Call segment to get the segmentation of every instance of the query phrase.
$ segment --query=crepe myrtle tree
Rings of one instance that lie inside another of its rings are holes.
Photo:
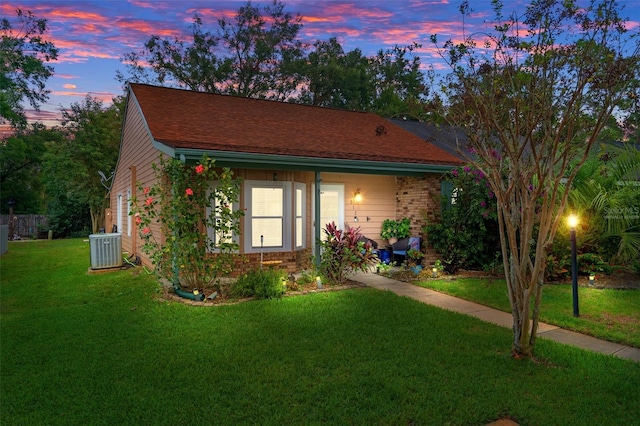
[[[450,67],[451,72],[442,81],[441,89],[448,97],[447,115],[449,122],[465,129],[467,141],[457,147],[472,165],[483,172],[496,197],[500,240],[506,280],[513,318],[513,357],[533,357],[539,318],[544,273],[548,253],[559,225],[564,218],[569,188],[612,112],[623,116],[624,99],[637,87],[639,41],[629,36],[617,1],[607,0],[586,2],[546,0],[532,1],[523,14],[502,15],[503,2],[494,0],[492,6],[496,16],[492,30],[465,36],[462,41],[439,44],[435,35],[430,38]],[[465,17],[472,12],[468,2],[463,2],[459,10]]]

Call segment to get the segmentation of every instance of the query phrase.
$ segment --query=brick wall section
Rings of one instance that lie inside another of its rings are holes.
[[[407,216],[411,222],[411,236],[420,236],[423,240],[423,252],[427,241],[427,237],[422,228],[428,223],[433,223],[439,220],[441,207],[440,200],[441,193],[439,175],[428,175],[424,177],[396,177],[396,217],[400,219]],[[427,247],[423,265],[429,266],[433,264],[439,257],[435,251],[431,248]]]
[[[298,273],[304,269],[308,270],[312,268],[312,251],[311,248],[292,252],[263,253],[262,260],[266,264],[262,267],[267,268],[271,267],[277,269],[285,271],[289,274],[292,273]],[[251,270],[256,270],[260,268],[261,257],[259,253],[252,253],[235,256],[233,270],[229,277],[237,277]],[[268,262],[278,261],[283,263],[273,264],[269,265]]]

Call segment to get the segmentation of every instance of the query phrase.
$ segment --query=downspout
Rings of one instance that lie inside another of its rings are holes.
[[[131,224],[132,229],[130,230],[131,234],[131,245],[132,255],[133,259],[138,259],[138,255],[137,238],[138,227],[136,221],[132,219]],[[137,174],[137,170],[135,165],[131,165],[129,169],[130,169],[130,179],[131,189],[130,187],[131,194],[134,194],[134,196],[137,196],[136,190]],[[129,199],[129,203],[131,202]]]
[[[320,269],[320,253],[321,255],[320,248],[321,234],[320,230],[321,212],[320,200],[321,190],[320,186],[322,180],[320,171],[316,171],[315,174],[315,213],[314,211],[316,225],[314,238],[315,242],[314,246],[315,246],[314,254],[315,256],[315,263],[316,269]]]

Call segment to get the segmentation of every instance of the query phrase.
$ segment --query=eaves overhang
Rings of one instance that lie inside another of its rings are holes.
[[[222,167],[254,169],[268,169],[331,172],[404,176],[421,176],[427,173],[444,173],[453,169],[456,165],[431,164],[359,160],[294,156],[212,150],[177,148],[171,147],[161,142],[154,140],[153,144],[157,149],[174,158],[178,158],[186,162],[194,162],[200,159],[205,155],[215,160],[217,165]]]

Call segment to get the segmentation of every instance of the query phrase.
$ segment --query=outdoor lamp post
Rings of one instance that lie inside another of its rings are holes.
[[[579,314],[578,293],[578,284],[577,280],[578,270],[577,260],[576,237],[576,227],[578,222],[578,218],[575,214],[571,214],[568,218],[568,224],[570,228],[571,248],[571,270],[572,284],[573,306],[573,316],[578,318]]]

